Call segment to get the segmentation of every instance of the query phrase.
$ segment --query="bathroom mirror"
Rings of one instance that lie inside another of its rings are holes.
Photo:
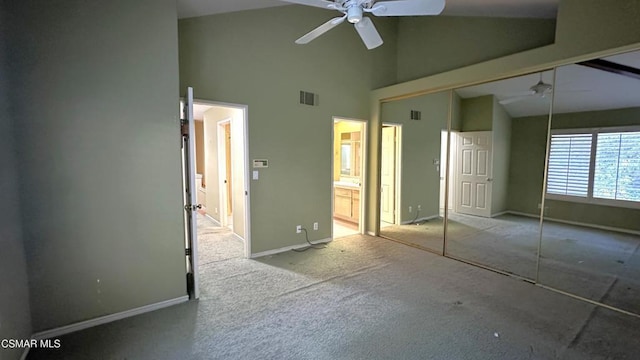
[[[444,231],[440,199],[444,190],[444,177],[442,171],[442,155],[446,153],[446,145],[442,141],[444,135],[445,140],[449,113],[450,92],[446,91],[382,104],[381,115],[382,127],[380,232],[381,236],[422,249],[442,254]]]
[[[356,177],[360,177],[361,159],[361,131],[355,132],[348,132],[340,134],[341,138],[341,143],[340,147],[341,155],[341,161],[340,174],[344,176]]]
[[[640,315],[640,50],[560,67],[557,70],[556,84],[548,159],[547,186],[544,201],[544,215],[538,283]]]
[[[544,71],[454,90],[451,125],[449,210],[447,222],[446,255],[455,258],[533,280],[535,276],[539,235],[538,205],[543,187],[544,161],[547,127],[550,109],[553,78],[553,71]]]

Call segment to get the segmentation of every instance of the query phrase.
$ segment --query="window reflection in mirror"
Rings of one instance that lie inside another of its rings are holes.
[[[351,144],[344,144],[344,142],[341,146],[341,175],[351,175]]]
[[[635,51],[557,68],[557,85],[554,101],[546,192],[544,206],[544,218],[539,275],[539,282],[548,286],[628,311],[640,314],[640,78],[640,52]]]

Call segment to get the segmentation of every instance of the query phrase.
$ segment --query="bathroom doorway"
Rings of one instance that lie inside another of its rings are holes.
[[[364,206],[365,183],[366,145],[366,121],[334,117],[333,129],[332,184],[332,201],[333,205],[332,222],[332,238],[337,238],[362,233]]]

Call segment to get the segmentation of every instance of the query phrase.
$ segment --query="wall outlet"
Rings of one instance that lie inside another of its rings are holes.
[[[314,222],[313,225],[313,230],[318,230],[319,226],[318,222]]]
[[[296,228],[296,233],[300,233],[302,232],[302,228],[301,225],[297,225]]]
[[[410,206],[408,207],[409,213],[412,213],[412,206]]]
[[[421,211],[421,205],[418,205],[417,208],[418,211]]]
[[[216,206],[215,208],[215,214],[219,213],[218,212],[218,208]]]

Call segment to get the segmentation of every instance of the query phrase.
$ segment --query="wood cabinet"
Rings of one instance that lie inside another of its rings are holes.
[[[358,223],[360,215],[360,190],[346,187],[342,187],[334,186],[334,217],[346,221]]]

